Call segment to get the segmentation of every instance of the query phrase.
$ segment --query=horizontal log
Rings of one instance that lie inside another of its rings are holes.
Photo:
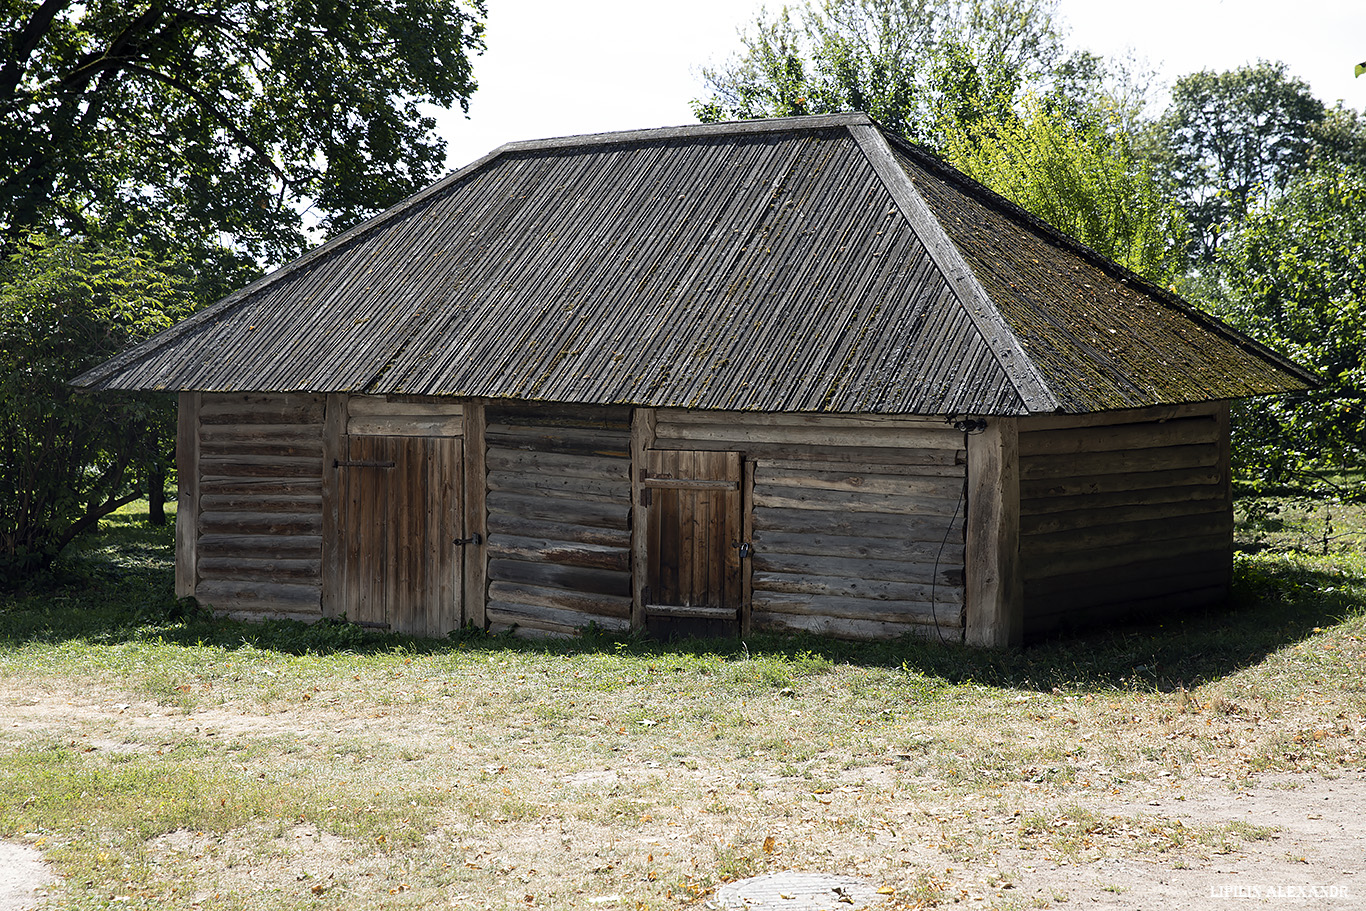
[[[486,426],[487,439],[507,448],[530,449],[542,451],[552,451],[561,446],[571,446],[577,449],[596,447],[613,452],[627,450],[629,445],[629,427],[619,427],[547,425],[530,425],[493,423]]]
[[[738,416],[735,421],[710,424],[673,422],[661,415],[655,427],[656,441],[672,440],[676,443],[721,442],[740,444],[761,444],[803,447],[808,446],[940,450],[956,451],[963,448],[963,435],[949,428],[903,427],[888,428],[867,426],[857,427],[832,425],[818,426],[755,425],[747,421],[745,416]],[[678,446],[664,446],[657,443],[657,448],[683,448]]]
[[[323,469],[322,459],[318,457],[278,457],[244,455],[227,457],[201,457],[200,462],[201,479],[248,477],[292,478],[297,477],[321,477]]]
[[[1080,611],[1103,605],[1161,598],[1193,591],[1228,587],[1229,568],[1216,565],[1188,572],[1150,574],[1122,582],[1104,579],[1105,573],[1097,574],[1086,580],[1092,584],[1080,584],[1046,593],[1034,592],[1027,584],[1025,590],[1025,608],[1026,616]]]
[[[200,558],[218,556],[248,559],[266,557],[321,559],[322,539],[320,535],[282,535],[276,536],[252,534],[201,534],[198,541]]]
[[[1149,472],[1107,473],[1020,481],[1022,510],[1038,510],[1037,502],[1054,500],[1063,497],[1123,493],[1137,491],[1207,487],[1218,489],[1222,493],[1226,489],[1224,476],[1218,466],[1202,466]]]
[[[952,498],[940,498],[924,496],[900,496],[852,491],[782,487],[766,484],[759,484],[756,479],[752,500],[754,507],[840,511],[902,516],[907,518],[921,516],[946,517],[962,512],[961,485]]]
[[[223,580],[202,580],[196,585],[195,598],[213,609],[238,609],[249,607],[265,610],[275,609],[287,611],[298,611],[306,608],[321,611],[320,586],[316,584]]]
[[[962,436],[941,418],[917,416],[823,413],[800,413],[658,409],[656,421],[683,424],[708,425],[745,424],[758,427],[778,427],[906,429],[931,429]]]
[[[1195,516],[1221,516],[1231,522],[1226,504],[1222,499],[1188,499],[1175,501],[1081,509],[1041,514],[1022,515],[1020,519],[1020,536],[1043,535],[1062,532],[1087,532],[1092,529],[1101,529],[1124,524],[1186,519]]]
[[[487,420],[490,425],[505,424],[540,427],[589,427],[629,431],[631,419],[631,408],[627,406],[609,406],[505,401],[489,403],[486,407]]]
[[[450,437],[463,436],[463,418],[457,417],[390,415],[361,415],[349,417],[347,424],[347,433],[354,436]]]
[[[316,459],[321,463],[323,448],[320,438],[300,442],[258,441],[241,440],[231,441],[202,442],[200,448],[201,458],[223,458],[230,459],[242,456],[259,456],[273,458],[282,458],[299,457]]]
[[[647,604],[642,607],[646,618],[680,618],[731,621],[736,621],[738,617],[737,609],[733,607],[723,607],[696,605]]]
[[[300,535],[313,536],[322,534],[322,513],[299,514],[285,513],[255,513],[229,511],[225,512],[201,512],[199,519],[200,535],[222,534],[241,535],[245,534],[268,535]]]
[[[920,466],[963,466],[966,462],[965,450],[874,448],[855,445],[843,446],[796,446],[786,443],[691,440],[657,438],[652,448],[662,450],[741,451],[750,459],[763,462],[778,460],[792,461],[807,460],[835,465]]]
[[[1228,508],[1228,489],[1216,483],[1198,486],[1166,487],[1126,490],[1104,493],[1085,493],[1037,497],[1021,501],[1021,516],[1046,516],[1050,514],[1083,510],[1107,510],[1149,505],[1184,503],[1203,503],[1206,510]]]
[[[489,472],[487,480],[490,490],[496,490],[577,497],[586,496],[596,500],[607,500],[620,499],[629,502],[631,495],[630,479],[623,477],[599,477],[595,478],[523,471],[498,470]]]
[[[793,632],[804,632],[838,638],[862,640],[883,640],[908,635],[932,639],[957,642],[962,640],[962,630],[957,628],[943,629],[933,625],[828,617],[816,615],[812,616],[756,611],[752,615],[752,627],[758,631]]]
[[[931,624],[936,623],[949,627],[962,626],[963,610],[962,602],[894,601],[872,601],[865,599],[837,597],[825,595],[765,594],[754,599],[753,611],[804,616],[821,616],[898,623]]]
[[[1132,547],[1139,558],[1147,545],[1172,539],[1196,538],[1219,533],[1232,533],[1232,516],[1225,513],[1205,514],[1127,522],[1118,522],[1072,530],[1031,534],[1020,538],[1021,553],[1032,558],[1052,554],[1083,551],[1120,546]]]
[[[1219,426],[1213,415],[1174,420],[1162,423],[1130,424],[1100,427],[1059,429],[1050,431],[1020,432],[1019,437],[1020,456],[1024,457],[1122,451],[1217,442],[1219,435]]]
[[[1162,422],[1183,418],[1214,414],[1222,405],[1214,402],[1201,402],[1154,406],[1143,408],[1080,414],[1065,414],[1035,415],[1020,418],[1019,428],[1021,435],[1033,431],[1077,428],[1082,427],[1100,427],[1140,423]]]
[[[963,600],[962,587],[945,584],[936,585],[802,574],[765,572],[754,571],[752,586],[757,601],[760,592],[794,594],[827,595],[881,601],[918,601],[961,604]]]
[[[525,584],[495,581],[489,585],[489,597],[498,601],[553,608],[564,611],[583,615],[588,619],[603,617],[629,619],[632,605],[632,598],[568,592],[562,589]]]
[[[417,418],[440,417],[462,417],[464,412],[463,402],[455,401],[432,401],[418,402],[398,400],[394,402],[383,396],[352,395],[347,400],[347,411],[349,416],[388,416]]]
[[[243,496],[296,496],[304,498],[320,498],[322,489],[322,477],[308,478],[222,478],[202,479],[199,486],[202,495]]]
[[[923,563],[875,559],[786,554],[758,550],[752,557],[755,572],[812,575],[872,581],[907,582],[927,585],[932,584],[962,586],[964,574],[963,564],[942,561],[937,565],[932,560]]]
[[[756,508],[753,512],[753,522],[756,533],[769,531],[793,534],[844,536],[914,542],[939,542],[945,539],[946,523],[942,517],[930,518],[792,508]],[[962,525],[964,520],[961,511],[948,533],[949,540],[963,541]]]
[[[812,473],[825,473],[838,478],[850,476],[871,477],[893,481],[900,478],[930,479],[955,478],[961,483],[965,476],[965,456],[936,464],[901,464],[825,461],[810,459],[773,457],[756,460],[756,471],[776,477],[787,473],[800,473],[808,476]]]
[[[1132,586],[1150,583],[1158,584],[1167,579],[1178,576],[1185,577],[1218,572],[1228,576],[1232,561],[1231,549],[1215,549],[1190,551],[1149,560],[1141,560],[1121,566],[1106,567],[1096,570],[1025,579],[1024,586],[1026,599],[1044,599],[1076,590],[1107,586],[1122,592]]]
[[[629,620],[610,617],[591,617],[550,608],[495,600],[490,600],[485,608],[491,631],[514,626],[525,629],[539,630],[566,635],[575,635],[592,622],[609,632],[625,632],[629,627]]]
[[[1116,452],[1094,453],[1051,457],[1037,456],[1021,459],[1021,481],[1064,478],[1076,478],[1090,475],[1161,471],[1183,468],[1216,466],[1219,461],[1219,446],[1213,443]]]
[[[631,531],[626,528],[605,528],[550,521],[543,518],[529,517],[500,512],[489,515],[487,522],[487,535],[491,538],[497,535],[505,535],[546,539],[577,544],[592,544],[629,549],[631,542]]]
[[[1217,533],[1186,538],[1168,538],[1146,541],[1141,548],[1131,544],[1106,547],[1073,548],[1053,553],[1029,553],[1022,548],[1021,560],[1022,574],[1027,584],[1032,580],[1076,573],[1086,573],[1128,566],[1137,563],[1180,558],[1186,554],[1201,553],[1232,547],[1231,529]]]
[[[942,530],[938,539],[922,541],[909,541],[899,538],[873,538],[857,536],[826,534],[795,534],[781,531],[755,530],[752,543],[756,554],[825,555],[833,557],[862,558],[920,563],[934,563],[937,559],[942,565],[962,566],[965,548],[960,526],[959,533],[945,536]]]
[[[488,538],[489,555],[493,559],[503,557],[538,562],[630,572],[630,548],[615,547],[559,541],[543,538],[532,538],[491,533]]]
[[[605,456],[578,455],[502,448],[489,446],[486,456],[486,464],[490,474],[495,471],[531,475],[539,474],[630,481],[630,459]]]
[[[237,443],[248,441],[257,442],[272,442],[286,444],[303,444],[314,442],[321,444],[322,424],[207,424],[201,426],[199,432],[201,445]]]
[[[200,499],[200,509],[205,512],[245,512],[250,513],[273,512],[282,512],[299,514],[322,513],[322,495],[310,495],[210,494],[204,493]]]
[[[1122,621],[1143,621],[1171,615],[1180,611],[1220,604],[1227,600],[1227,590],[1221,586],[1169,594],[1149,599],[1110,602],[1086,609],[1034,615],[1029,619],[1028,630],[1031,637],[1061,629],[1077,629],[1089,627],[1109,626]]]
[[[319,557],[308,559],[297,559],[274,557],[254,559],[235,556],[226,557],[222,556],[213,557],[201,556],[196,565],[201,579],[232,580],[265,582],[303,580],[319,580],[321,573],[321,562]]]
[[[631,573],[508,559],[493,559],[489,561],[488,577],[491,582],[496,581],[521,583],[559,589],[582,594],[596,594],[629,597],[631,592]]]
[[[317,395],[303,394],[253,393],[203,393],[199,412],[201,424],[267,423],[321,424],[324,413],[324,397]]]
[[[490,514],[504,513],[525,518],[537,517],[568,524],[620,529],[629,528],[630,502],[587,501],[581,498],[574,498],[522,495],[497,490],[489,492],[486,502]]]
[[[843,472],[783,470],[773,468],[767,463],[761,463],[756,467],[755,485],[853,493],[868,495],[925,496],[955,500],[963,491],[963,481],[961,477],[894,475],[878,474],[852,470]]]

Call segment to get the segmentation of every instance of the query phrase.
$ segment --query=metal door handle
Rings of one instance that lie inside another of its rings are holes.
[[[461,546],[472,544],[477,546],[482,543],[482,536],[477,532],[466,538],[456,538],[453,543],[456,545]]]

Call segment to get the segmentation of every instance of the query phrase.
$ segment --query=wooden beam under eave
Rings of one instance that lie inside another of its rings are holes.
[[[971,645],[996,648],[1018,646],[1023,640],[1023,590],[1019,551],[1020,506],[1018,421],[1013,417],[988,418],[985,430],[967,434],[967,494],[965,580],[966,620],[965,641]]]
[[[202,393],[182,390],[178,397],[176,450],[177,484],[175,591],[177,597],[195,597],[198,577],[197,554],[200,498],[199,493],[199,422]]]

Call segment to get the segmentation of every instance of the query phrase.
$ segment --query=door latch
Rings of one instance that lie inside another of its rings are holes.
[[[753,552],[753,548],[751,542],[733,542],[733,546],[737,548],[739,552],[739,558],[744,559],[750,557]]]
[[[482,544],[482,536],[477,532],[468,537],[454,539],[454,544],[458,546],[463,546],[472,544],[476,546]]]

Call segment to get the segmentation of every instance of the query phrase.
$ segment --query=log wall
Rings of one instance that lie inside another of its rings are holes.
[[[198,420],[193,422],[198,459],[197,488],[182,492],[182,498],[193,501],[195,519],[193,578],[184,580],[200,603],[234,617],[282,616],[310,620],[321,617],[322,488],[324,396],[298,394],[206,394],[198,395]]]
[[[488,405],[485,412],[486,467],[487,577],[486,622],[492,631],[517,626],[520,631],[553,635],[570,634],[593,623],[606,630],[627,631],[631,615],[631,546],[630,415],[626,409],[588,408],[522,408]]]
[[[1231,578],[1233,529],[1228,459],[1228,411],[1226,402],[1080,417],[1021,418],[1019,423],[1020,479],[1020,551],[1026,634],[1032,636],[1059,628],[1079,627],[1148,612],[1216,602],[1226,597]]]
[[[749,568],[750,606],[745,627],[757,630],[805,630],[852,638],[880,638],[912,633],[956,639],[963,638],[964,491],[966,459],[963,436],[941,421],[848,416],[762,415],[660,410],[654,415],[651,445],[657,449],[741,451],[752,471],[749,496],[753,551]]]

